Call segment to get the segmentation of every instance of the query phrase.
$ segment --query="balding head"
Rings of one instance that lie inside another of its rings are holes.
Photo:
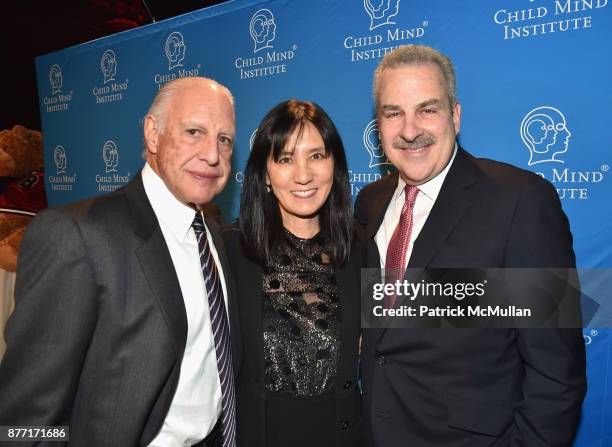
[[[171,98],[179,91],[186,88],[197,87],[209,88],[214,91],[226,94],[233,108],[234,102],[232,94],[226,87],[211,79],[203,77],[186,77],[174,80],[164,84],[159,90],[152,103],[147,113],[155,118],[160,131],[163,131]]]
[[[160,89],[153,102],[145,119],[144,130],[146,157],[148,163],[163,181],[176,198],[183,203],[198,209],[223,190],[231,169],[230,163],[235,132],[235,120],[232,95],[227,88],[211,79],[196,77],[198,78],[184,78],[167,83]]]

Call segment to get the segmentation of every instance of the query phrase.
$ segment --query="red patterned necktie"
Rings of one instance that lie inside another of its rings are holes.
[[[413,210],[419,190],[416,186],[406,185],[404,189],[405,201],[401,213],[399,221],[390,240],[387,250],[385,268],[385,277],[387,283],[393,283],[403,278],[406,267],[406,258],[413,225]],[[391,308],[395,305],[396,295],[385,295],[383,303],[386,308]]]

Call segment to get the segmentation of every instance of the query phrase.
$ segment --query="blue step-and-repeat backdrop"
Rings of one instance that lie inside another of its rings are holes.
[[[348,0],[276,1],[236,0],[40,57],[36,61],[44,139],[47,195],[51,206],[113,191],[128,182],[142,167],[142,119],[157,89],[168,80],[195,75],[212,77],[230,88],[236,99],[237,137],[231,181],[218,201],[228,220],[237,215],[244,166],[249,153],[251,139],[263,115],[282,99],[299,98],[314,101],[324,107],[338,126],[348,153],[353,194],[391,169],[379,145],[371,92],[372,71],[385,53],[402,44],[428,44],[450,56],[457,68],[458,96],[463,108],[460,143],[474,155],[497,159],[537,172],[555,185],[571,223],[579,268],[612,268],[611,143],[604,134],[612,123],[612,74],[611,69],[612,9],[607,0]],[[594,328],[583,330],[587,347],[589,389],[576,446],[612,446],[612,330]]]

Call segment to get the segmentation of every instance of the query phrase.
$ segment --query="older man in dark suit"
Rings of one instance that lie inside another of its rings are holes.
[[[201,208],[222,191],[228,179],[235,132],[235,121],[232,96],[224,86],[206,78],[186,78],[168,83],[160,89],[143,123],[147,165],[127,186],[107,196],[47,210],[33,220],[22,244],[16,287],[16,308],[6,330],[7,351],[0,367],[0,426],[28,425],[70,426],[70,444],[80,446],[235,446],[234,375],[238,370],[239,335],[233,288],[226,257],[216,224],[202,218]]]
[[[455,143],[460,127],[461,108],[455,97],[455,73],[449,58],[426,46],[405,46],[387,54],[375,72],[374,88],[378,122],[383,150],[398,171],[362,189],[356,203],[356,218],[368,229],[370,266],[391,269],[451,267],[575,267],[575,259],[569,225],[553,186],[534,174],[499,162],[474,158]],[[402,446],[570,446],[575,435],[586,386],[584,344],[579,329],[364,329],[362,373],[366,409],[366,431],[370,445],[389,447]]]

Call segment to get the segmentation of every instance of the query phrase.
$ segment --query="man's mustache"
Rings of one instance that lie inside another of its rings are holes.
[[[434,137],[429,135],[422,135],[417,137],[413,140],[409,141],[400,136],[396,138],[393,142],[392,147],[396,149],[405,149],[412,150],[419,149],[423,147],[435,144],[436,141]]]

